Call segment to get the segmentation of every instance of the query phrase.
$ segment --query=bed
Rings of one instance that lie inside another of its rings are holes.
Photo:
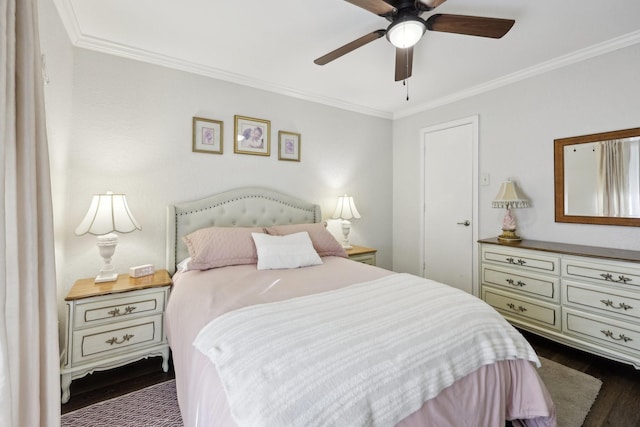
[[[555,407],[536,370],[540,361],[521,335],[482,301],[450,287],[408,274],[401,274],[349,260],[337,241],[325,230],[318,205],[265,188],[247,187],[167,207],[167,269],[173,273],[174,283],[166,312],[166,330],[173,356],[178,401],[185,426],[289,425],[382,426],[504,426],[507,419],[517,426],[555,426]]]

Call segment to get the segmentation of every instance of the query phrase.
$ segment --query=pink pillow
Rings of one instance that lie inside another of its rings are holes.
[[[313,223],[311,224],[297,224],[272,226],[264,229],[268,234],[282,236],[305,231],[309,234],[314,248],[320,257],[328,256],[337,256],[347,258],[347,254],[345,250],[335,238],[325,227],[323,223]]]
[[[260,227],[211,227],[198,230],[184,237],[183,241],[187,245],[191,259],[188,266],[189,269],[202,270],[232,265],[257,264],[257,252],[251,233],[263,233],[264,229]]]

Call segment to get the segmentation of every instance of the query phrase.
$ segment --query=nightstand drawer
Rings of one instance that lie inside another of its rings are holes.
[[[482,294],[482,299],[501,313],[508,319],[524,322],[532,322],[538,325],[560,330],[560,307],[558,306],[526,298],[521,298],[486,287],[483,287]]]
[[[90,327],[115,321],[123,320],[141,315],[150,315],[163,312],[165,304],[165,291],[152,289],[153,290],[130,293],[124,293],[119,296],[100,297],[77,303],[75,307],[76,312],[75,315],[76,321],[73,329],[80,329],[86,327]]]
[[[139,318],[92,328],[85,329],[73,332],[73,354],[72,359],[74,365],[81,364],[86,360],[109,357],[124,352],[129,352],[138,348],[158,344],[163,341],[162,324],[163,315],[159,314],[154,316]]]
[[[374,252],[370,254],[354,255],[349,257],[351,260],[371,265],[376,265],[376,256]]]

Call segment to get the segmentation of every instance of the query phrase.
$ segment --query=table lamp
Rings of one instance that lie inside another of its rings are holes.
[[[522,208],[529,207],[529,201],[520,195],[514,181],[507,180],[502,183],[499,191],[492,203],[492,207],[497,208],[506,208],[506,212],[502,226],[503,233],[498,238],[499,241],[510,242],[520,241],[521,239],[516,233],[516,222],[511,212],[511,208]]]
[[[113,232],[128,233],[137,230],[142,230],[130,211],[124,194],[115,194],[110,191],[105,194],[98,194],[94,195],[85,217],[75,231],[76,235],[92,234],[97,236],[97,245],[104,262],[103,266],[95,280],[96,283],[115,281],[118,275],[114,270],[111,260],[118,242],[118,236]]]
[[[344,238],[342,242],[342,247],[346,249],[350,249],[353,247],[348,240],[348,236],[351,227],[351,223],[349,220],[353,218],[360,219],[361,217],[356,207],[352,196],[345,195],[344,196],[340,196],[335,210],[331,218],[336,219],[342,219],[341,225]]]

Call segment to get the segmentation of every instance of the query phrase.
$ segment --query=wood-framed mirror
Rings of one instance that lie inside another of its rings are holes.
[[[640,226],[640,128],[629,129],[558,139],[554,140],[555,222],[568,222],[582,224],[590,224]]]
[[[640,128],[629,129],[560,139],[554,140],[555,222],[631,226],[640,226]]]

